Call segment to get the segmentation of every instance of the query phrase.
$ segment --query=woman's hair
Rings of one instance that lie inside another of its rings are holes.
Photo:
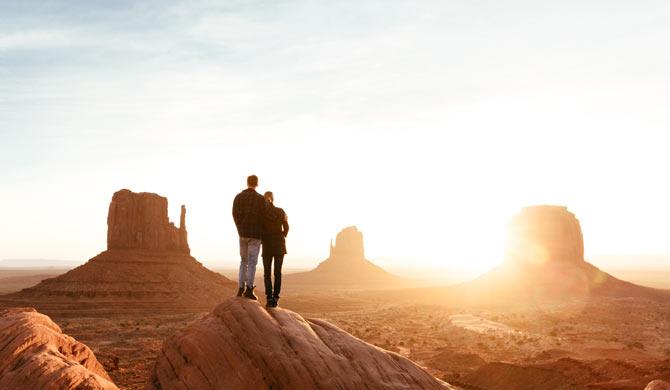
[[[273,194],[271,191],[268,191],[264,193],[264,198],[270,202],[273,203],[274,199]]]

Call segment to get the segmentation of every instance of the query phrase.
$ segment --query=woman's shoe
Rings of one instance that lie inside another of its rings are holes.
[[[266,303],[266,307],[272,308],[270,307],[276,307],[276,303],[274,299],[271,297],[267,297]]]
[[[243,294],[244,297],[249,299],[256,300],[258,299],[254,292],[253,293],[254,287],[251,287],[247,286],[247,287]]]

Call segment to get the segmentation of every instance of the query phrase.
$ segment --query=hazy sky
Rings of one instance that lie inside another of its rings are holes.
[[[105,249],[107,208],[113,192],[122,188],[159,193],[169,198],[171,219],[178,220],[179,204],[187,204],[190,242],[194,256],[213,267],[235,267],[238,242],[230,213],[231,202],[250,172],[260,175],[262,190],[274,190],[277,204],[287,210],[292,225],[286,266],[310,266],[327,256],[329,239],[341,228],[356,223],[365,233],[368,257],[385,266],[419,265],[486,269],[502,260],[506,221],[523,206],[540,203],[567,205],[583,223],[587,254],[670,253],[670,1],[393,1],[112,1],[0,1],[0,258],[51,258],[83,261]]]

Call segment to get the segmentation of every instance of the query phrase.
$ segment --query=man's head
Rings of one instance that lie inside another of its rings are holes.
[[[272,203],[273,203],[274,199],[273,194],[271,191],[268,191],[264,193],[264,197],[267,202]]]
[[[258,188],[258,177],[255,175],[251,175],[247,177],[247,184],[248,188],[253,188],[254,190],[257,186]]]

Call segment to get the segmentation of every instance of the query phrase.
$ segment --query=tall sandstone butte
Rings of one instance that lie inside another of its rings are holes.
[[[330,249],[330,258],[334,258],[360,260],[365,259],[363,233],[358,230],[356,226],[351,226],[345,228],[338,233],[336,237],[335,245],[334,246],[331,240]]]
[[[622,297],[631,296],[641,296],[657,299],[667,299],[667,294],[657,290],[636,285],[615,278],[584,260],[584,242],[579,221],[565,206],[538,205],[524,208],[510,221],[508,239],[504,263],[472,281],[458,286],[454,296],[461,302],[502,302],[506,303],[533,302],[537,303],[547,300],[582,298],[593,295]]]
[[[166,251],[190,254],[185,223],[185,206],[181,205],[180,228],[175,227],[168,219],[167,208],[168,203],[167,198],[151,193],[136,193],[123,189],[114,194],[109,207],[108,220],[107,249],[136,249],[161,252]]]
[[[541,265],[547,263],[563,262],[574,263],[584,263],[584,244],[582,232],[579,221],[565,206],[538,205],[525,208],[510,221],[508,242],[505,260],[517,263]]]
[[[365,258],[363,234],[356,226],[350,226],[343,229],[337,234],[335,242],[330,242],[330,257],[323,261],[314,269],[310,271],[284,275],[285,282],[300,285],[328,286],[383,289],[396,288],[401,285],[405,285],[409,281],[389,273]]]
[[[168,203],[166,198],[153,193],[135,193],[125,189],[115,193],[110,204],[108,217],[107,250],[94,257],[84,264],[60,276],[44,280],[37,285],[9,295],[0,297],[0,305],[29,304],[46,313],[66,310],[79,311],[89,308],[93,310],[135,310],[148,306],[151,310],[190,311],[208,310],[234,291],[235,284],[225,277],[206,268],[190,255],[185,222],[185,207],[182,205],[179,229],[169,222],[167,210]]]

